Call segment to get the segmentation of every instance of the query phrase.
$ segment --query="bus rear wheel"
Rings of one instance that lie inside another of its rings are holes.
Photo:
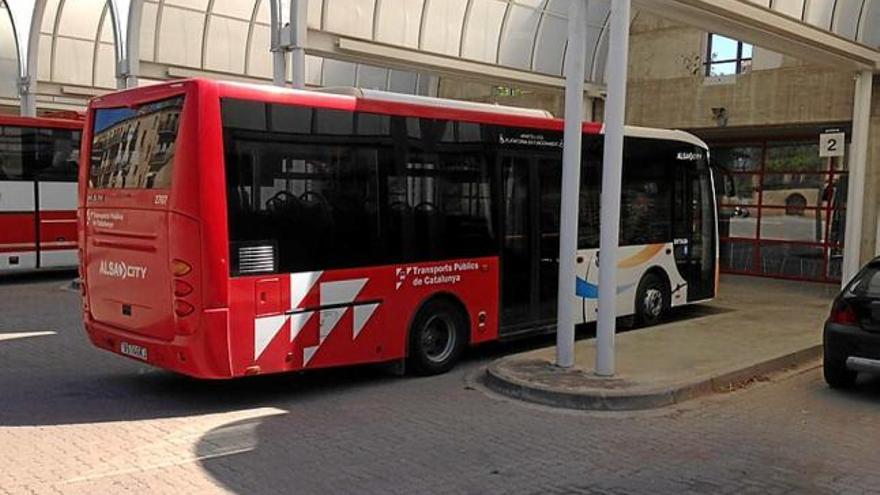
[[[414,372],[420,375],[432,375],[444,373],[453,368],[463,353],[467,340],[467,320],[462,310],[452,302],[442,299],[434,299],[425,304],[418,312],[410,328],[409,345],[409,360]]]
[[[665,318],[670,306],[670,298],[669,287],[661,277],[654,273],[648,273],[642,279],[637,289],[635,303],[635,322],[638,327],[651,326],[657,324]]]

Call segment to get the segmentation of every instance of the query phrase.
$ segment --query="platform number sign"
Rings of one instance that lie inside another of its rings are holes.
[[[819,149],[819,153],[821,158],[832,157],[840,157],[844,156],[845,142],[845,134],[843,131],[835,129],[830,129],[820,134]]]

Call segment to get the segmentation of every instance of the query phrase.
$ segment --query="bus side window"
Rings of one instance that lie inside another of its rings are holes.
[[[447,239],[449,255],[453,257],[464,257],[483,254],[491,251],[495,243],[495,235],[492,228],[490,184],[484,155],[475,153],[449,156],[445,161],[441,170],[441,199],[449,238]]]
[[[675,165],[668,158],[672,149],[667,141],[642,138],[627,138],[625,144],[622,186],[621,208],[626,214],[621,216],[620,245],[638,245],[670,242],[672,231],[672,213],[666,205],[670,204],[672,191],[671,177],[673,172],[670,167]]]
[[[492,215],[491,175],[480,125],[419,118],[393,118],[384,115],[272,105],[267,108],[268,129],[257,129],[264,118],[236,118],[247,105],[230,105],[232,100],[223,100],[230,229],[231,242],[271,242],[277,246],[279,271],[290,272],[380,265],[415,260],[433,260],[491,255],[496,244]]]
[[[379,214],[379,170],[390,161],[388,131],[390,119],[386,116],[353,114],[334,110],[314,109],[282,105],[270,105],[268,109],[268,129],[256,129],[265,118],[237,119],[241,105],[235,104],[224,109],[224,119],[230,230],[230,239],[235,245],[248,242],[270,243],[277,246],[278,268],[282,273],[381,264],[387,255],[381,245]],[[224,106],[233,100],[224,100]]]
[[[46,181],[76,182],[78,173],[80,131],[41,129],[34,136],[34,172],[38,180]]]
[[[579,222],[578,249],[597,249],[599,242],[599,221],[601,171],[603,144],[601,136],[595,136],[587,134],[583,138],[583,143],[581,177],[581,185],[579,203]]]
[[[490,176],[485,153],[480,137],[481,129],[475,124],[408,118],[406,122],[405,132],[410,144],[405,153],[404,163],[395,163],[387,178],[388,242],[390,251],[406,260],[415,259],[426,260],[490,255],[496,243],[492,220]],[[400,140],[405,141],[402,126]]]
[[[23,162],[22,137],[22,128],[7,126],[2,126],[0,129],[0,181],[18,181],[27,179]]]

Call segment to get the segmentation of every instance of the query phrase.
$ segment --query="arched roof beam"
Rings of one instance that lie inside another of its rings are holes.
[[[335,35],[324,31],[309,30],[307,53],[313,55],[357,63],[365,63],[393,69],[428,73],[435,75],[448,76],[466,80],[483,81],[490,79],[495,81],[537,87],[564,88],[564,81],[562,77],[513,68],[441,54],[428,52],[392,45]],[[587,95],[598,96],[604,92],[604,86],[587,82]]]
[[[18,87],[20,95],[21,115],[28,116],[36,116],[37,77],[40,30],[47,0],[6,0],[6,4],[11,20],[17,50],[19,73]]]

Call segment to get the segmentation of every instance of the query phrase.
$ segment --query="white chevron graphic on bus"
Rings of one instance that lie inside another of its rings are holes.
[[[254,360],[259,359],[268,346],[280,332],[286,323],[290,322],[290,342],[292,343],[311,319],[316,311],[319,315],[319,340],[317,345],[305,347],[303,351],[303,366],[308,365],[322,345],[335,330],[347,311],[353,310],[352,339],[357,338],[380,304],[373,303],[351,306],[368,282],[368,278],[353,279],[319,283],[320,307],[337,306],[325,309],[302,311],[302,302],[314,287],[323,272],[294,273],[290,275],[291,291],[291,311],[300,311],[287,315],[280,315],[256,318],[254,327],[255,337]]]

